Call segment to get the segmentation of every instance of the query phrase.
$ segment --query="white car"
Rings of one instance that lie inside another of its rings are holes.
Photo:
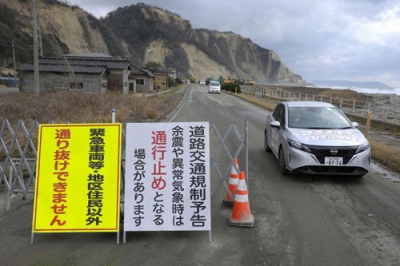
[[[200,80],[199,85],[201,86],[205,86],[206,84],[207,83],[203,80]]]
[[[340,109],[329,103],[309,101],[296,101],[294,102],[283,102],[278,104],[272,113],[266,119],[264,135],[264,145],[265,151],[273,153],[279,162],[280,172],[284,174],[294,173],[311,174],[349,175],[358,176],[362,176],[368,172],[370,167],[371,153],[369,142],[364,136],[362,132],[357,129],[358,123],[350,121]]]
[[[209,87],[208,89],[208,93],[216,93],[220,94],[221,92],[221,86],[219,82],[217,81],[210,81]]]

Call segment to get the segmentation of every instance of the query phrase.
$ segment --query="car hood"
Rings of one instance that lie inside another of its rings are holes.
[[[307,145],[342,146],[351,146],[363,144],[367,141],[362,132],[357,129],[301,129],[294,129],[292,128],[288,130],[288,137],[294,140],[302,143]]]

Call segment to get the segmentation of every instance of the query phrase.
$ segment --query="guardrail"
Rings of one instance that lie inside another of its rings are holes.
[[[328,102],[336,106],[346,113],[366,117],[370,112],[374,119],[384,120],[385,122],[400,123],[400,96],[394,95],[386,95],[381,99],[375,99],[377,97],[371,97],[375,100],[369,101],[364,101],[353,99],[335,97],[303,93],[293,92],[279,89],[267,88],[260,86],[252,86],[246,85],[241,87],[241,91],[253,94],[256,98],[269,97],[284,101],[321,101]]]

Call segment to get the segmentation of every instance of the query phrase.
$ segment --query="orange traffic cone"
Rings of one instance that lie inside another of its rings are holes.
[[[231,170],[230,177],[229,181],[228,186],[230,193],[228,191],[223,201],[223,203],[228,206],[233,206],[234,202],[234,199],[237,188],[239,181],[239,169],[238,160],[236,157],[234,160],[234,166],[235,164],[237,168],[235,168],[232,164]],[[229,196],[232,195],[233,197]]]
[[[241,171],[239,177],[239,183],[237,188],[236,193],[235,199],[231,216],[229,219],[229,224],[233,226],[248,227],[254,227],[254,217],[251,213],[249,204],[248,199],[248,194],[246,185],[246,181],[244,171]]]

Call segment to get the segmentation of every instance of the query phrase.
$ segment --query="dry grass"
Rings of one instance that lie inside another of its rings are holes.
[[[0,122],[4,119],[8,119],[13,125],[19,120],[26,122],[36,120],[40,123],[65,123],[63,122],[76,123],[111,122],[113,108],[116,112],[116,118],[117,122],[132,122],[159,121],[176,106],[183,97],[183,93],[179,93],[179,87],[163,94],[125,94],[117,93],[95,94],[90,94],[79,92],[54,92],[42,93],[38,96],[30,94],[17,93],[4,95],[0,96]]]
[[[378,141],[373,139],[369,139],[370,144],[371,146],[372,154],[372,158],[376,161],[387,167],[393,171],[400,173],[400,150],[395,148],[394,147],[383,144]]]
[[[103,123],[112,122],[112,110],[115,109],[115,116],[116,122],[126,123],[127,122],[156,122],[161,120],[176,107],[184,95],[184,91],[178,87],[162,94],[153,93],[149,94],[124,94],[118,93],[96,94],[90,94],[79,92],[56,92],[42,93],[38,96],[30,94],[18,93],[0,95],[0,128],[3,124],[6,118],[10,124],[13,131],[15,131],[18,121],[22,121],[28,130],[36,120],[39,124],[56,123]],[[11,142],[11,135],[9,130],[4,130],[2,138],[6,147],[9,149]],[[27,142],[28,138],[18,130],[18,143],[23,147]],[[38,143],[36,130],[31,138],[34,144]],[[0,145],[0,160],[6,155]],[[17,154],[18,152],[14,144],[14,149],[8,152]]]

